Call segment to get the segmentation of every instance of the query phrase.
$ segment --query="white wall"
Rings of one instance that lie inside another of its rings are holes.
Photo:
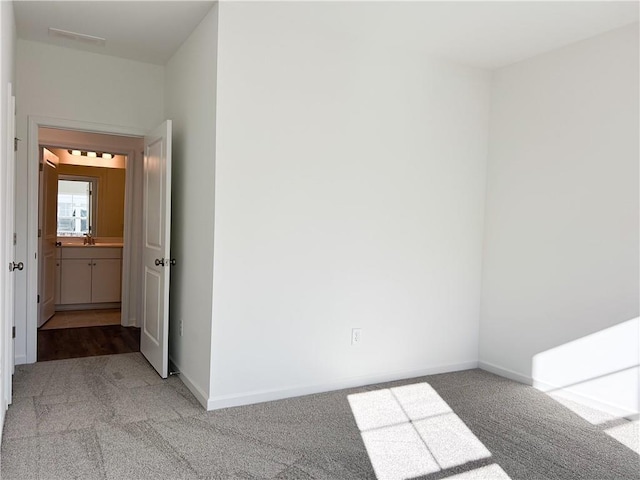
[[[18,246],[16,257],[26,263],[33,260],[33,252],[26,252],[27,217],[26,213],[27,157],[27,136],[28,116],[33,115],[127,127],[147,132],[164,120],[164,67],[22,40],[18,40],[16,69],[18,106],[17,117],[17,136],[23,140],[18,150],[17,193],[17,219]],[[26,276],[24,272],[17,277],[16,306],[16,363],[26,362]]]
[[[476,366],[477,359],[481,256],[489,98],[489,74],[485,71],[432,61],[411,51],[371,48],[367,39],[350,39],[322,29],[317,8],[298,4],[221,3],[219,7],[218,96],[215,205],[214,302],[210,408],[429,372]],[[362,343],[355,348],[350,345],[352,327],[362,328]]]
[[[608,357],[611,369],[632,368],[627,359],[639,359],[637,321],[625,325],[637,334],[632,342],[610,344],[612,327],[639,317],[639,172],[638,23],[522,62],[494,72],[492,90],[490,152],[484,250],[480,358],[484,366],[527,381],[550,384],[555,388],[568,386],[554,384],[558,378],[571,378],[573,382],[588,383],[591,378],[614,372],[590,371],[573,374],[584,366],[583,355],[567,355],[550,369],[541,368],[543,355],[588,335],[602,332],[600,348],[593,348],[595,336],[585,340],[593,356]],[[623,387],[633,390],[627,398],[637,398],[620,406],[637,412],[638,376]],[[589,393],[603,403],[617,403],[612,390],[601,389],[600,395]],[[555,375],[553,369],[569,369],[568,374]],[[539,359],[537,371],[532,373],[534,357]],[[610,362],[612,356],[620,356],[620,362]],[[576,348],[567,346],[567,352],[574,352]]]
[[[5,260],[11,257],[12,246],[6,243],[7,233],[5,229],[5,216],[14,213],[9,211],[5,199],[7,182],[10,175],[7,169],[9,151],[12,147],[12,140],[9,135],[7,124],[10,101],[8,90],[9,82],[15,89],[14,76],[15,26],[12,2],[0,2],[0,153],[0,231],[0,258],[6,266]],[[5,410],[7,406],[5,399],[8,378],[11,374],[11,362],[8,354],[7,343],[11,341],[8,336],[11,321],[5,314],[6,302],[12,302],[13,298],[6,298],[5,291],[5,280],[6,270],[3,269],[0,278],[0,439],[4,420]]]
[[[167,116],[173,120],[172,212],[171,256],[178,261],[171,273],[170,324],[169,335],[171,360],[181,373],[181,378],[205,406],[209,396],[213,271],[214,184],[216,133],[215,115],[216,102],[217,7],[214,7],[166,65],[166,90],[165,99]],[[180,334],[180,321],[183,327],[183,335]]]

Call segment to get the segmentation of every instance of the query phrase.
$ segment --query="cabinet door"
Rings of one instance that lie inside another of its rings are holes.
[[[93,259],[92,262],[91,302],[94,303],[121,302],[121,259]]]
[[[92,260],[88,259],[62,259],[61,264],[61,304],[83,304],[91,302],[92,265]]]

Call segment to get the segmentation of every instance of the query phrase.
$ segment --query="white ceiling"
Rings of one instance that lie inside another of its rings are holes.
[[[209,1],[51,1],[13,1],[18,38],[37,41],[150,63],[164,65],[205,16],[215,2]],[[106,38],[106,46],[99,46],[63,38],[49,37],[48,32],[49,27],[100,37]]]
[[[328,32],[335,31],[370,42],[372,46],[393,46],[417,50],[455,62],[485,68],[497,68],[638,21],[640,4],[636,1],[576,1],[554,2],[531,1],[465,2],[446,1],[432,2],[344,2],[297,2],[294,8],[307,9],[315,21],[325,22]],[[207,1],[44,1],[14,1],[18,37],[112,55],[150,63],[163,64],[167,61],[210,9],[214,2]],[[48,36],[49,27],[107,38],[106,46],[102,47]]]

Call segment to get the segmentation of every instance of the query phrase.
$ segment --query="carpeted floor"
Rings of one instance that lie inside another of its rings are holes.
[[[177,376],[162,381],[138,353],[45,362],[17,367],[14,382],[14,402],[7,412],[0,457],[2,479],[162,479],[219,478],[332,479],[379,478],[461,479],[484,478],[539,479],[640,479],[640,456],[605,432],[613,423],[592,424],[553,399],[529,387],[477,370],[445,374],[205,413]]]

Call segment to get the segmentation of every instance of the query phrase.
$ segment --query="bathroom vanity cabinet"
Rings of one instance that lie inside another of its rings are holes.
[[[84,305],[114,303],[121,301],[121,292],[122,248],[116,247],[103,247],[99,245],[92,246],[64,247],[59,248],[59,257],[56,263],[59,271],[58,283],[59,287],[56,292],[56,304],[63,306],[68,305]]]

